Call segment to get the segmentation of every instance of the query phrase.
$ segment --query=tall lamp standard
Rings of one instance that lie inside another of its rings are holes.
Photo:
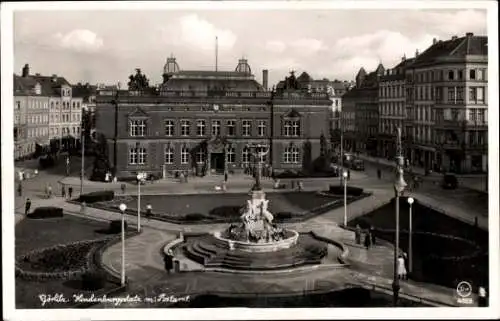
[[[118,206],[122,214],[121,225],[121,242],[122,246],[121,249],[122,253],[121,276],[121,285],[124,286],[125,284],[125,226],[124,222],[125,218],[125,212],[127,208],[126,204],[122,203]]]
[[[400,208],[399,203],[401,194],[404,190],[407,185],[404,180],[403,173],[404,157],[402,156],[401,143],[401,128],[397,127],[397,151],[396,162],[397,170],[394,185],[396,200],[396,209],[395,236],[394,259],[393,282],[392,286],[393,290],[393,304],[396,308],[397,305],[400,287],[399,283],[398,272],[399,241],[399,212]]]
[[[409,263],[408,261],[409,268],[409,272],[412,273],[412,258],[413,254],[412,243],[412,204],[414,203],[414,199],[411,197],[408,198],[409,210]]]
[[[347,227],[347,183],[348,173],[345,171],[344,170],[342,177],[343,177],[344,191],[344,227]]]
[[[137,174],[138,192],[138,196],[137,215],[137,220],[138,218],[137,225],[137,231],[140,232],[140,228],[141,228],[140,224],[141,212],[141,192],[140,187],[144,180],[146,175],[144,174],[146,173],[139,173]]]

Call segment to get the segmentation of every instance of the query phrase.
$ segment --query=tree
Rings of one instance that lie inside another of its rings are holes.
[[[149,89],[150,89],[149,82],[149,81],[146,76],[142,73],[140,68],[136,68],[136,74],[134,75],[130,75],[129,78],[128,87],[130,91],[143,91]]]
[[[107,142],[106,137],[102,134],[97,134],[96,136],[97,142],[95,146],[95,155],[93,167],[92,174],[90,179],[97,181],[104,181],[106,174],[111,171],[111,168],[109,160],[109,154]]]

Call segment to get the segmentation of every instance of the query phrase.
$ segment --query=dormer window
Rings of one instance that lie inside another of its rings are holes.
[[[34,88],[34,91],[36,95],[41,95],[41,85],[38,83],[37,83]]]

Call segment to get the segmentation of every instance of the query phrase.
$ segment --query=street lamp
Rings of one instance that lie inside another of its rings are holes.
[[[409,207],[409,263],[408,261],[409,268],[409,272],[412,273],[412,251],[413,253],[412,246],[412,204],[414,203],[414,199],[411,197],[409,197],[407,201],[408,201]]]
[[[347,227],[347,183],[348,173],[345,171],[344,170],[342,177],[343,177],[344,189],[344,227]]]
[[[137,229],[139,233],[140,231],[140,225],[141,207],[141,200],[140,187],[142,183],[146,176],[145,173],[139,173],[137,174],[138,190],[138,196],[137,215],[137,220],[138,218],[137,225]]]
[[[393,282],[392,286],[393,290],[393,304],[395,307],[397,306],[399,291],[400,290],[398,274],[399,239],[399,213],[400,207],[399,201],[401,193],[402,193],[407,185],[404,179],[403,172],[404,158],[401,152],[401,128],[397,127],[397,149],[396,164],[397,168],[395,180],[394,185],[396,200],[396,209],[395,236],[394,259]]]
[[[122,203],[118,206],[122,214],[121,223],[121,239],[122,249],[121,247],[122,254],[121,275],[121,285],[124,286],[125,284],[125,226],[124,222],[125,218],[125,212],[127,208],[126,204]]]

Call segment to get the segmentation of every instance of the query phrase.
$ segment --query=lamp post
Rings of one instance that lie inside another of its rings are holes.
[[[399,285],[398,270],[399,242],[399,212],[400,208],[399,203],[400,199],[400,195],[404,190],[407,184],[404,180],[403,173],[404,157],[403,159],[401,148],[401,128],[397,127],[397,149],[396,164],[397,168],[394,186],[396,199],[396,203],[395,232],[394,263],[393,278],[393,282],[392,286],[393,290],[393,304],[396,308],[397,305],[400,287]]]
[[[344,227],[347,227],[347,183],[348,173],[345,171],[344,170],[342,177],[343,177],[344,191]]]
[[[118,206],[122,214],[121,225],[121,242],[122,246],[121,248],[122,254],[121,275],[121,285],[124,286],[125,284],[125,226],[124,222],[125,218],[125,212],[127,208],[126,204],[122,203]]]
[[[137,219],[137,231],[140,232],[140,228],[141,228],[140,224],[141,210],[141,200],[140,187],[142,183],[145,178],[145,174],[143,173],[138,173],[137,176],[138,188],[138,192]]]
[[[409,210],[409,259],[408,264],[409,268],[409,272],[412,273],[412,252],[413,254],[412,245],[412,204],[414,203],[414,199],[411,197],[408,198]]]
[[[340,168],[343,172],[343,157],[344,159],[343,150],[343,140],[344,142],[343,135],[343,127],[341,118],[339,118],[339,122],[340,136]]]
[[[80,185],[80,195],[84,194],[83,193],[83,187],[85,159],[85,134],[83,126],[83,122],[82,121],[81,128],[81,166]]]

